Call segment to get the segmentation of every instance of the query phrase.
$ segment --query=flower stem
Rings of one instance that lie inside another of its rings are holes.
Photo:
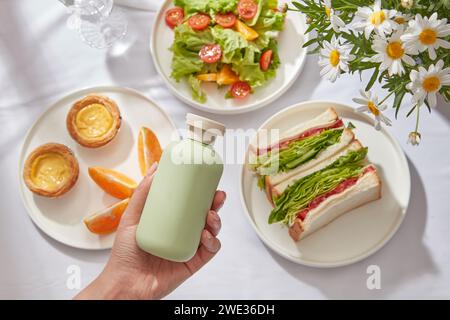
[[[416,123],[415,132],[417,133],[419,128],[420,114],[420,106],[418,105],[416,105],[417,115],[416,119]]]
[[[379,101],[379,105],[381,105],[391,96],[396,92],[394,91],[390,92],[380,103]]]

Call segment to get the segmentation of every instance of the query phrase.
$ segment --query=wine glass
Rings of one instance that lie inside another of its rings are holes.
[[[110,46],[116,41],[124,37],[127,31],[127,22],[122,12],[114,4],[114,0],[59,0],[68,8],[71,15],[68,22],[78,31],[82,40],[90,46],[98,49],[102,49]]]

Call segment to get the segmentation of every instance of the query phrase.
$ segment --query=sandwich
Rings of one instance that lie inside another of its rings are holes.
[[[268,220],[268,224],[282,223],[288,226],[291,238],[295,241],[299,241],[328,224],[343,214],[362,205],[381,198],[381,181],[378,175],[376,167],[368,162],[366,158],[368,151],[355,137],[352,129],[346,127],[332,107],[308,122],[296,126],[285,133],[274,143],[267,143],[257,135],[257,144],[250,145],[250,169],[254,171],[258,177],[258,184],[264,191],[273,207]]]
[[[343,122],[339,117],[333,108],[329,108],[323,113],[308,122],[300,124],[284,133],[275,143],[265,143],[263,138],[268,138],[263,135],[258,136],[257,144],[252,144],[250,148],[251,152],[251,163],[250,168],[259,176],[259,187],[266,190],[269,201],[273,201],[271,191],[279,184],[305,171],[314,167],[321,162],[337,153],[346,147],[355,139],[354,134],[351,129],[345,128]]]
[[[367,150],[356,140],[341,152],[322,162],[310,170],[301,173],[277,185],[273,191],[273,209],[269,217],[269,223],[285,223],[289,228],[289,234],[294,241],[299,241],[331,222],[343,214],[362,205],[381,198],[381,181],[378,175],[376,167],[366,161]]]

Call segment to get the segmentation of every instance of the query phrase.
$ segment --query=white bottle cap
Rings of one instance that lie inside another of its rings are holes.
[[[186,121],[188,132],[188,138],[207,144],[212,144],[215,140],[216,136],[224,136],[226,127],[222,123],[200,116],[189,113],[186,116]]]

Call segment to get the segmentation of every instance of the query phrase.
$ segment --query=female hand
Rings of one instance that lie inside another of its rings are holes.
[[[221,246],[220,241],[216,238],[221,228],[221,221],[217,213],[224,203],[226,196],[224,191],[216,191],[211,209],[208,213],[205,228],[202,233],[200,245],[194,257],[189,261],[185,263],[172,262],[152,255],[143,251],[138,247],[135,239],[137,226],[156,170],[156,164],[150,168],[148,175],[143,180],[135,191],[119,225],[109,261],[100,275],[90,285],[77,295],[74,299],[159,299],[166,296],[201,268],[216,255]]]

